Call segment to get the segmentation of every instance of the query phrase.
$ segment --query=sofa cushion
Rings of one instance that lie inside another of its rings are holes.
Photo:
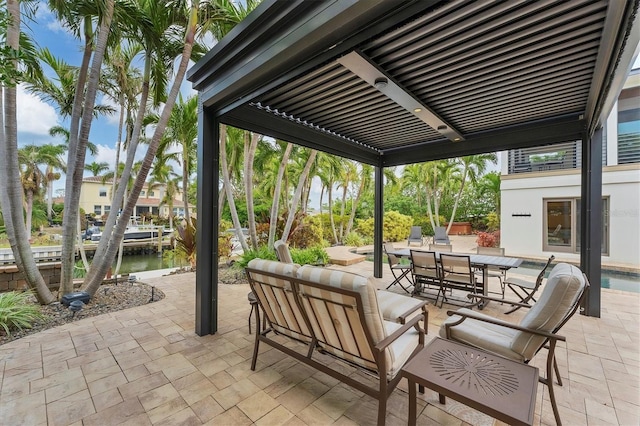
[[[378,290],[377,297],[378,305],[384,320],[400,323],[401,321],[401,316],[412,310],[413,312],[405,318],[405,321],[417,315],[422,315],[422,309],[419,308],[424,304],[424,301],[419,299],[393,292],[384,290]]]
[[[387,336],[376,295],[376,286],[367,278],[353,273],[306,265],[297,269],[297,276],[301,279],[326,286],[326,289],[308,286],[301,283],[300,287],[303,303],[307,303],[306,296],[327,300],[347,306],[356,307],[356,300],[351,296],[334,291],[330,288],[349,290],[358,293],[361,299],[365,322],[364,326],[360,322],[357,312],[353,309],[347,314],[339,310],[319,304],[314,307],[319,323],[319,330],[313,329],[323,349],[368,368],[376,368],[375,361],[365,334],[364,327],[368,330],[374,345]],[[393,352],[388,350],[386,354],[386,365],[390,368],[394,363]],[[360,354],[364,361],[357,356],[349,356],[349,354]],[[321,326],[323,322],[327,323],[326,327]],[[324,340],[329,346],[323,345]],[[327,312],[318,312],[325,309]]]
[[[259,272],[252,272],[249,277],[252,284],[252,288],[260,302],[266,316],[273,329],[278,332],[305,342],[310,341],[311,334],[304,318],[295,300],[291,281],[285,278],[272,276],[259,273],[262,271],[294,278],[300,265],[284,263],[276,261],[255,258],[248,263],[249,268],[257,270]]]

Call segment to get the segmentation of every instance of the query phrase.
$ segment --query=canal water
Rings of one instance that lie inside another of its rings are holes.
[[[123,256],[120,270],[120,274],[133,274],[140,272],[171,268],[187,267],[189,262],[184,261],[182,262],[164,258],[156,253],[151,253],[149,254],[143,254],[127,255]],[[114,260],[114,270],[116,263]]]

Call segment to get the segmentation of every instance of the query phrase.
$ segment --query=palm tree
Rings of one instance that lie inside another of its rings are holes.
[[[320,153],[318,162],[319,166],[317,174],[323,185],[327,190],[329,217],[333,236],[333,242],[336,243],[339,241],[333,213],[333,190],[337,177],[340,172],[342,161],[340,158],[326,153]]]
[[[164,151],[170,145],[175,145],[181,148],[180,154],[178,159],[182,166],[182,194],[185,212],[185,220],[190,223],[190,218],[188,196],[187,190],[192,171],[194,167],[197,154],[197,109],[198,101],[197,96],[193,96],[184,101],[180,93],[178,101],[172,111],[167,127],[165,138],[159,151]]]
[[[283,177],[292,151],[293,146],[291,143],[287,143],[280,161],[275,182],[273,194],[270,218],[270,223],[268,241],[268,248],[272,249],[274,247],[279,209],[279,203],[281,194]]]
[[[467,180],[469,180],[473,183],[475,183],[478,177],[483,174],[486,169],[487,163],[491,162],[496,165],[497,161],[497,157],[495,153],[487,153],[485,154],[480,154],[467,156],[459,158],[456,162],[462,169],[459,189],[455,198],[453,209],[447,230],[447,234],[449,232],[453,223],[459,200]]]
[[[94,161],[95,162],[85,165],[85,170],[87,170],[91,172],[94,177],[98,176],[102,173],[109,170],[110,168],[109,164],[106,162],[102,162],[98,163]]]
[[[372,177],[373,167],[366,164],[362,164],[360,174],[360,182],[355,196],[352,200],[351,211],[348,223],[346,228],[345,235],[347,235],[351,232],[353,225],[357,208],[361,199],[362,195],[370,189],[372,182]]]
[[[287,240],[292,227],[298,205],[300,201],[304,184],[309,174],[309,172],[315,160],[317,154],[317,150],[310,150],[305,166],[299,177],[298,182],[291,204],[288,217],[283,231],[282,238],[283,242]]]
[[[2,49],[0,55],[4,56],[6,51],[7,58],[2,57],[2,67],[0,107],[0,182],[0,206],[2,210],[7,234],[19,270],[23,272],[30,287],[34,288],[39,302],[48,304],[56,300],[48,288],[34,260],[29,241],[29,236],[23,220],[22,197],[22,189],[20,181],[17,140],[17,92],[15,86],[21,75],[18,69],[18,57],[29,57],[29,51],[25,50],[19,55],[20,47],[19,43],[20,35],[20,6],[17,0],[7,0],[7,13],[0,22],[6,30],[5,42],[7,50]]]

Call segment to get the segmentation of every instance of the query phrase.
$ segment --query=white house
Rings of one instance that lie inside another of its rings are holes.
[[[501,153],[502,174],[501,179],[501,245],[508,255],[539,258],[546,258],[553,253],[559,259],[579,262],[580,240],[579,234],[581,183],[580,167],[581,161],[581,141],[576,141],[557,145],[507,151]],[[631,71],[606,124],[603,143],[602,191],[603,203],[602,253],[602,265],[622,269],[640,270],[640,68]]]

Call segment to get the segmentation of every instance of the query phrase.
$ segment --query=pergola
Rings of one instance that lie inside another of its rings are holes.
[[[199,93],[197,266],[196,273],[196,332],[200,335],[216,333],[218,312],[217,281],[219,153],[219,127],[222,123],[372,165],[375,169],[374,276],[382,277],[383,171],[385,167],[491,152],[574,141],[581,141],[581,266],[593,285],[583,313],[600,317],[602,125],[614,103],[631,66],[640,38],[638,0],[505,1],[461,0],[367,0],[285,1],[265,0],[189,71],[188,78]]]

